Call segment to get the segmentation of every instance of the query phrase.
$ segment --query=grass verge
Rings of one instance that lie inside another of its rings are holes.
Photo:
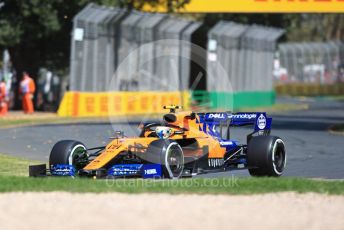
[[[0,154],[0,175],[1,177],[10,176],[28,176],[28,166],[31,164],[37,164],[42,163],[38,161],[28,160],[23,158],[8,156],[9,155]]]
[[[247,108],[243,108],[236,112],[243,112],[247,111],[254,112],[261,112],[263,111],[272,114],[282,112],[294,111],[308,109],[309,105],[305,103],[303,104],[294,104],[282,103],[278,103],[280,104],[275,104],[271,106],[267,107],[263,107]]]
[[[82,118],[62,117],[46,117],[42,118],[30,117],[30,115],[27,116],[29,117],[13,118],[6,118],[0,118],[0,127],[3,128],[8,128],[26,126],[36,125],[53,124],[77,123],[84,122],[93,122],[91,123],[98,122],[104,122],[108,121],[108,118]]]
[[[344,95],[341,95],[337,96],[331,96],[323,97],[328,100],[332,100],[340,102],[344,102]]]
[[[109,117],[105,116],[101,117],[60,117],[55,114],[51,114],[47,115],[37,113],[32,115],[13,116],[5,117],[0,117],[0,128],[10,128],[27,126],[38,125],[61,124],[87,123],[120,122],[141,121],[143,115],[122,115],[114,117]],[[149,119],[157,119],[161,118],[163,114],[149,114]]]
[[[0,128],[7,128],[36,125],[55,124],[77,123],[88,122],[92,123],[103,122],[109,122],[110,118],[105,116],[106,117],[60,117],[56,114],[52,113],[37,112],[33,114],[29,115],[18,112],[10,112],[8,116],[0,117]],[[308,108],[308,104],[284,104],[276,104],[272,106],[263,107],[247,108],[243,108],[234,112],[244,112],[248,111],[253,112],[259,112],[264,111],[272,114],[274,113],[292,111],[306,109]],[[120,116],[111,118],[111,122],[112,121],[124,122],[137,120],[140,121],[143,115],[129,115],[127,116]],[[158,119],[162,117],[162,114],[150,114],[150,119]],[[192,108],[196,111],[203,112],[207,112],[208,109],[199,107],[201,108]],[[219,111],[223,111],[226,109],[219,109]]]
[[[183,179],[177,180],[123,179],[106,179],[96,180],[84,178],[58,178],[54,177],[40,178],[28,178],[28,165],[42,163],[4,155],[0,155],[0,192],[6,192],[29,191],[38,192],[61,191],[81,193],[86,192],[96,193],[111,192],[136,193],[165,193],[178,194],[182,193],[205,194],[256,194],[292,191],[302,193],[311,192],[329,194],[335,194],[344,195],[344,181],[335,181],[315,180],[300,178],[291,178],[287,177],[277,178],[248,178],[236,177],[210,178]]]
[[[343,195],[344,193],[344,181],[332,181],[314,180],[298,178],[239,178],[235,177],[213,178],[201,178],[173,180],[127,179],[119,179],[115,180],[111,179],[98,180],[75,178],[77,179],[67,178],[30,178],[11,176],[0,176],[0,192],[30,191],[37,192],[62,191],[81,193],[87,192],[96,193],[112,192],[135,193],[159,193],[182,194],[186,193],[190,194],[256,194],[280,192],[284,192],[289,191],[301,193],[313,192],[317,193]]]

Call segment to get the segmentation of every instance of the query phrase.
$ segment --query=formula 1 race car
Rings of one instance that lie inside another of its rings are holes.
[[[219,112],[202,113],[188,112],[175,112],[180,106],[166,106],[163,108],[171,110],[163,118],[163,122],[143,124],[139,137],[126,137],[122,131],[118,131],[112,141],[105,146],[93,148],[87,148],[82,142],[71,140],[63,140],[55,144],[51,151],[49,161],[49,170],[45,169],[45,165],[30,166],[30,176],[37,176],[42,174],[56,176],[81,176],[102,178],[103,177],[173,178],[188,177],[195,175],[214,172],[220,172],[237,169],[247,169],[252,176],[281,176],[286,165],[286,151],[284,143],[280,137],[270,136],[272,118],[268,118],[265,113],[241,113]],[[254,131],[247,135],[247,144],[240,144],[235,140],[231,140],[231,128],[237,126],[245,126],[248,125],[253,126]]]

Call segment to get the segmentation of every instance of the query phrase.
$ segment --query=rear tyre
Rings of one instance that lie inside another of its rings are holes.
[[[51,168],[52,165],[61,164],[72,165],[78,170],[84,167],[87,163],[87,159],[88,157],[86,152],[86,148],[84,144],[78,141],[70,140],[64,140],[57,142],[53,147],[50,154],[49,161],[49,167]]]
[[[248,143],[247,160],[250,175],[255,176],[270,176],[277,177],[281,176],[285,168],[287,159],[287,155],[284,143],[279,137],[271,136],[258,136],[252,138],[250,142]]]
[[[146,153],[144,155],[145,160],[151,163],[160,164],[162,165],[163,177],[165,178],[176,179],[180,178],[183,172],[184,166],[184,156],[183,151],[181,147],[177,142],[169,140],[156,140],[151,143],[148,148]]]

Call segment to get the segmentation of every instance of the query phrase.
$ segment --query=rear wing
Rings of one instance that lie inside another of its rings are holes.
[[[195,122],[201,123],[205,126],[208,126],[208,128],[212,128],[212,127],[221,125],[226,124],[230,126],[243,126],[254,125],[254,131],[256,132],[264,130],[271,130],[272,118],[267,117],[266,112],[257,112],[253,113],[249,112],[240,113],[218,112],[210,112],[208,113],[197,113],[199,119]]]

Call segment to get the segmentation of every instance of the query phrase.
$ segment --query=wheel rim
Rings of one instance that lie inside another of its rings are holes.
[[[275,143],[274,145],[272,157],[272,161],[274,170],[278,175],[281,175],[285,167],[286,163],[286,154],[284,144],[282,140],[278,139]]]
[[[183,171],[184,167],[184,159],[183,152],[180,146],[176,143],[173,143],[169,145],[166,151],[166,154],[165,165],[169,174],[171,178],[179,178],[181,175]]]
[[[78,145],[77,145],[72,149],[69,157],[68,160],[69,165],[73,165],[77,170],[83,168],[85,165],[85,163],[84,163],[87,158],[87,156],[85,153],[86,147],[80,144]]]

